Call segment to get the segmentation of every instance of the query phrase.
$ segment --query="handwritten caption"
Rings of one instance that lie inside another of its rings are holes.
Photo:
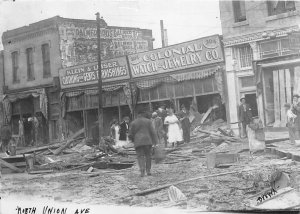
[[[260,204],[261,203],[268,198],[271,197],[277,193],[277,192],[273,187],[271,190],[266,192],[257,198],[257,204]]]
[[[65,214],[69,213],[78,214],[86,214],[90,213],[90,208],[78,209],[72,211],[74,212],[67,212],[68,208],[59,208],[44,206],[42,210],[42,212],[37,212],[37,208],[35,207],[26,208],[18,207],[16,208],[17,214],[40,214],[38,213],[47,214]]]

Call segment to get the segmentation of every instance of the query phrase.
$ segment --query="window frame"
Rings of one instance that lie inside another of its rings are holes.
[[[12,82],[15,83],[19,83],[20,81],[19,77],[18,79],[19,63],[19,58],[20,52],[18,51],[13,51],[12,53],[11,51],[11,56],[12,70],[12,74],[13,74],[12,78]]]
[[[245,70],[252,69],[253,55],[253,51],[250,45],[251,44],[242,44],[244,45],[237,46],[235,52],[236,56],[235,57],[238,61],[239,69],[241,70]],[[250,52],[250,54],[245,55],[244,59],[250,58],[250,64],[247,66],[242,66],[242,64],[243,64],[247,64],[246,61],[243,63],[242,63],[241,50],[243,48],[249,48]]]
[[[47,78],[51,77],[51,66],[50,61],[51,63],[50,54],[50,44],[48,43],[44,43],[41,45],[42,55],[43,71],[43,78]],[[44,46],[49,47],[46,50],[48,51],[45,51],[45,49],[45,48],[42,47],[46,47]]]
[[[234,23],[239,23],[247,21],[246,8],[246,1],[244,0],[232,0],[232,4],[233,12]],[[242,10],[241,3],[245,4],[244,5],[244,12],[245,14],[243,18],[242,14]]]
[[[296,5],[295,1],[292,0],[288,2],[293,2],[294,4],[293,10],[288,10],[286,9],[286,5],[287,1],[278,1],[278,3],[283,3],[284,5],[284,10],[282,12],[278,12],[276,13],[274,9],[275,9],[273,5],[274,2],[275,4],[275,2],[270,0],[266,0],[267,8],[267,12],[269,17],[272,16],[276,16],[281,14],[288,13],[294,11],[296,11]]]
[[[27,47],[25,51],[26,55],[27,69],[27,80],[30,81],[35,80],[34,65],[34,48],[32,47]],[[29,53],[31,53],[31,61],[30,58]],[[27,52],[30,50],[31,50],[31,52]]]

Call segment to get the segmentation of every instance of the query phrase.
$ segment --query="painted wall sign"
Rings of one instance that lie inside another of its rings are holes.
[[[141,53],[130,55],[128,56],[132,74],[133,77],[140,77],[173,71],[183,69],[220,62],[224,60],[222,50],[220,44],[220,40],[218,34],[213,36],[207,37],[163,48]]]
[[[86,64],[65,68],[59,71],[61,87],[64,88],[73,87],[77,86],[93,84],[98,82],[98,62]],[[116,58],[108,60],[103,60],[101,64],[102,72],[102,81],[107,82],[125,79],[129,78],[129,73],[127,64],[126,57],[119,57],[121,58]]]
[[[97,32],[95,23],[88,22],[84,23],[79,23],[75,21],[66,21],[59,24],[60,49],[62,57],[62,64],[64,68],[80,64],[93,62],[97,61]],[[145,51],[152,49],[152,44],[150,44],[152,34],[151,30],[138,29],[134,28],[130,28],[112,27],[108,26],[107,28],[101,28],[100,32],[101,38],[101,51],[102,59],[107,59]]]

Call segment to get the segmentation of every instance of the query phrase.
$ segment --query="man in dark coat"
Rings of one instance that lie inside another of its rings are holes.
[[[151,121],[150,119],[145,118],[145,112],[139,110],[137,119],[134,120],[131,124],[129,132],[129,138],[133,143],[136,151],[138,163],[140,169],[141,177],[144,177],[146,171],[147,175],[151,175],[151,159],[152,145],[157,145],[158,143],[158,139]]]
[[[120,125],[120,133],[119,140],[122,141],[127,141],[127,135],[129,128],[129,116],[128,118],[127,116],[123,118],[123,122]]]
[[[183,104],[181,107],[181,110],[178,115],[180,119],[182,129],[183,133],[183,138],[185,143],[189,143],[190,141],[190,128],[191,126],[188,115],[189,115],[187,110],[185,106]]]
[[[164,133],[163,137],[164,139],[165,147],[167,147],[167,138],[168,126],[164,124],[164,121],[167,116],[167,111],[165,110],[166,106],[165,104],[162,104],[158,109],[156,112],[161,119],[163,124],[163,129]]]
[[[246,130],[247,125],[250,124],[250,123],[252,119],[252,114],[250,106],[246,102],[245,98],[242,98],[240,99],[241,103],[239,107],[239,121],[242,126],[241,129],[242,133],[241,134],[241,138],[243,138],[247,137]]]

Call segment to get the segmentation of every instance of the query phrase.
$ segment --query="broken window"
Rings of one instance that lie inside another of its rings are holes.
[[[246,13],[245,4],[245,0],[242,0],[238,1],[233,1],[233,6],[234,16],[235,22],[241,22],[246,20]]]
[[[291,11],[295,11],[296,10],[295,5],[295,1],[289,1],[285,0],[283,1],[267,1],[268,11],[268,15],[270,16],[279,14],[284,13]]]

